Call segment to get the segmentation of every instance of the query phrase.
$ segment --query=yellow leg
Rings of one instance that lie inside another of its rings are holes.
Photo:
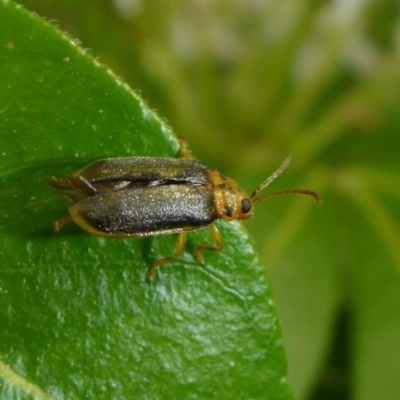
[[[173,255],[167,258],[156,260],[153,265],[151,269],[148,271],[147,276],[148,280],[151,281],[154,279],[158,267],[159,267],[166,264],[171,262],[181,255],[184,249],[187,237],[187,233],[180,233],[178,236],[175,248]]]
[[[57,232],[61,230],[64,225],[68,223],[73,222],[72,218],[70,217],[65,217],[59,220],[54,223],[54,231]]]
[[[180,146],[180,152],[181,158],[190,159],[195,159],[191,153],[189,151],[187,147],[187,143],[185,139],[182,137],[179,138]]]
[[[200,253],[203,251],[212,251],[217,252],[222,250],[223,248],[223,242],[222,237],[220,233],[217,228],[215,223],[213,223],[209,225],[210,234],[212,239],[215,246],[216,247],[211,247],[203,245],[198,245],[195,250],[195,256],[196,260],[199,264],[203,264],[204,263],[204,259],[202,254]]]

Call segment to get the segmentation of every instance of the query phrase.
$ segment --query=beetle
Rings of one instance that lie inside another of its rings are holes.
[[[180,139],[181,149],[181,158],[162,158],[140,157],[103,159],[89,165],[64,179],[52,177],[47,180],[67,201],[70,215],[55,222],[55,231],[59,231],[66,223],[73,222],[92,235],[112,238],[145,237],[177,233],[177,242],[172,256],[156,260],[146,275],[149,280],[153,279],[159,267],[173,261],[183,253],[188,233],[208,226],[214,246],[208,246],[201,244],[195,248],[195,259],[200,264],[204,264],[203,251],[220,251],[223,247],[223,241],[214,221],[221,219],[226,221],[239,220],[248,220],[253,214],[254,205],[268,198],[286,194],[299,194],[312,196],[320,203],[320,197],[314,191],[301,189],[290,189],[262,195],[258,194],[285,170],[291,161],[289,155],[278,169],[249,196],[233,180],[226,177],[215,170],[210,170],[190,154],[184,139]]]

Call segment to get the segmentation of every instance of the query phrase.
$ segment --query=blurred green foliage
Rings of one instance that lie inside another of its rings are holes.
[[[394,399],[400,397],[400,340],[400,208],[400,139],[398,133],[400,126],[400,6],[396,0],[378,0],[353,2],[326,0],[220,1],[60,0],[25,0],[24,5],[55,21],[132,86],[164,117],[178,134],[185,136],[197,157],[238,180],[245,189],[251,191],[277,166],[287,153],[292,153],[293,165],[273,186],[278,189],[291,186],[306,187],[319,191],[325,203],[319,209],[305,199],[276,199],[258,206],[255,219],[247,225],[253,234],[262,260],[270,272],[282,322],[289,363],[289,380],[297,399]]]

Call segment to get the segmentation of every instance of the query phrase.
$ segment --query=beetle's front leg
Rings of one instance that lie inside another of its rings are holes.
[[[181,158],[190,159],[195,159],[195,157],[189,152],[186,140],[182,137],[179,137],[180,149],[180,154]]]
[[[151,269],[148,271],[147,276],[148,280],[151,281],[153,280],[157,271],[157,269],[161,266],[171,262],[181,255],[184,249],[187,237],[187,233],[179,233],[178,237],[174,251],[174,253],[170,257],[162,259],[156,260],[153,265]]]
[[[204,264],[204,259],[202,254],[200,253],[203,251],[210,251],[217,252],[222,250],[223,248],[223,240],[221,235],[215,223],[213,223],[209,225],[210,235],[212,239],[215,246],[216,247],[212,247],[203,245],[198,245],[195,250],[195,255],[196,261],[200,264]]]

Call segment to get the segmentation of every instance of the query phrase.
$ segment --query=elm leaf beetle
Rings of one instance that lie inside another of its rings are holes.
[[[203,251],[219,251],[223,249],[223,241],[215,223],[218,218],[226,221],[239,220],[247,220],[252,217],[254,205],[268,198],[286,194],[299,194],[312,196],[320,203],[319,195],[311,190],[291,189],[262,195],[258,194],[285,170],[291,161],[289,155],[276,171],[249,196],[232,180],[224,176],[215,170],[210,170],[188,152],[186,142],[181,137],[181,158],[154,158],[148,157],[112,158],[100,160],[89,165],[64,179],[52,177],[47,180],[67,201],[70,215],[55,222],[55,231],[59,231],[66,223],[73,222],[92,235],[111,238],[144,237],[177,233],[177,242],[172,256],[156,260],[147,273],[147,278],[151,281],[155,276],[158,267],[171,262],[181,255],[184,249],[188,232],[208,226],[214,246],[200,245],[195,248],[195,259],[200,264],[204,264]]]

